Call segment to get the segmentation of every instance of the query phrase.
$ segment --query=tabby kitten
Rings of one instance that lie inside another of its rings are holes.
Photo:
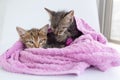
[[[52,30],[55,35],[56,40],[59,42],[64,42],[65,43],[68,38],[72,38],[73,40],[77,38],[83,34],[83,33],[78,30],[77,27],[76,22],[74,16],[74,11],[72,10],[68,12],[64,11],[60,11],[56,12],[48,9],[46,7],[45,10],[49,13],[50,17],[51,27]]]
[[[29,48],[38,48],[42,47],[42,48],[46,46],[47,41],[47,37],[48,25],[46,25],[40,29],[32,28],[34,29],[26,30],[22,29],[24,28],[16,27],[16,29],[19,35],[21,40],[23,43],[23,45],[24,43],[26,47]]]

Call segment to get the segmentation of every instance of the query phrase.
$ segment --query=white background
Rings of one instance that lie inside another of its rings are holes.
[[[26,29],[29,29],[33,27],[39,28],[48,23],[49,23],[49,17],[47,13],[44,9],[44,7],[46,7],[53,10],[68,10],[68,11],[73,9],[75,12],[75,16],[82,18],[90,25],[99,32],[98,13],[97,11],[96,0],[57,0],[0,0],[0,54],[1,54],[7,49],[17,40],[18,40],[18,35],[16,31],[16,26],[20,26]],[[61,76],[41,76],[29,75],[12,73],[5,71],[2,69],[0,69],[0,80],[119,80],[120,78],[120,68],[118,67],[114,68],[113,68],[105,72],[101,72],[97,70],[93,69],[89,69],[87,70],[79,76],[73,76],[69,75]]]

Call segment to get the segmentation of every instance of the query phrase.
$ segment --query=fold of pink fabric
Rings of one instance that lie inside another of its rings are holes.
[[[76,20],[78,30],[82,31],[84,35],[81,36],[75,40],[68,46],[64,48],[50,48],[46,49],[40,48],[33,48],[25,49],[24,46],[20,40],[19,40],[9,49],[3,54],[0,57],[0,66],[4,69],[11,72],[28,74],[39,75],[59,75],[70,74],[74,74],[78,75],[86,69],[91,66],[93,66],[99,70],[104,71],[105,71],[110,68],[115,66],[119,66],[120,64],[120,55],[116,50],[111,48],[106,45],[106,39],[102,34],[98,33],[83,20],[81,19],[75,18]]]

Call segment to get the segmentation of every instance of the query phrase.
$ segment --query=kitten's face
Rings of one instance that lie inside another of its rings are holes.
[[[47,37],[48,25],[45,25],[43,28],[39,29],[33,29],[27,30],[27,31],[19,27],[16,28],[21,40],[25,45],[27,48],[37,48],[44,47],[45,46],[47,41]]]
[[[49,13],[50,17],[51,24],[51,28],[54,33],[56,37],[57,41],[61,42],[65,40],[66,40],[66,38],[70,35],[68,31],[66,30],[69,28],[73,21],[74,17],[74,11],[72,10],[68,12],[62,11],[57,12],[50,10],[46,8],[44,9]]]

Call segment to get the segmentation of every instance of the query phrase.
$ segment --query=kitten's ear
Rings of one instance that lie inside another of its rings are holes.
[[[20,36],[26,33],[26,29],[25,31],[24,29],[20,27],[16,27],[16,29],[18,33]]]
[[[64,18],[65,22],[73,22],[74,16],[74,10],[71,10],[71,12],[70,10]]]
[[[41,28],[40,31],[41,31],[45,34],[47,35],[49,26],[49,24],[47,24]]]
[[[53,11],[47,8],[44,8],[48,13],[50,17],[51,18],[55,12],[56,11]]]

